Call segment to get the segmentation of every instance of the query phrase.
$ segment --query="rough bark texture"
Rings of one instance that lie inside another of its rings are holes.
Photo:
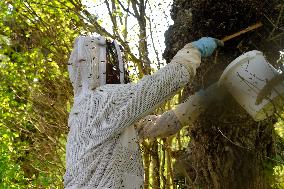
[[[180,174],[178,169],[176,169],[176,175],[183,177],[190,177],[187,182],[184,188],[191,188],[200,187],[204,188],[245,189],[264,189],[270,187],[271,175],[265,173],[274,166],[271,159],[275,156],[278,150],[276,146],[276,136],[273,126],[276,121],[276,117],[271,117],[265,121],[259,122],[255,122],[235,101],[230,95],[220,104],[214,104],[203,113],[193,127],[189,128],[189,134],[191,138],[187,151],[179,158],[179,162],[186,166],[188,175]],[[243,35],[227,42],[224,48],[220,49],[211,57],[204,60],[198,71],[194,82],[189,85],[185,91],[184,97],[188,96],[201,88],[205,88],[212,83],[216,82],[227,65],[233,60],[244,52],[256,49],[264,52],[271,64],[275,64],[279,56],[278,51],[283,48],[283,38],[279,29],[274,29],[276,24],[278,27],[283,26],[283,16],[279,16],[284,4],[279,1],[263,0],[174,0],[173,6],[171,12],[174,23],[165,34],[166,40],[166,49],[164,53],[165,58],[170,61],[176,52],[186,44],[203,36],[209,36],[221,38],[239,31],[247,27],[260,21],[265,25],[261,28]],[[272,163],[270,166],[266,166],[268,163]]]

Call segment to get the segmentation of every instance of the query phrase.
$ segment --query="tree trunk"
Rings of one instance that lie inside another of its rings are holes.
[[[179,165],[183,164],[186,168],[187,175],[190,179],[185,187],[189,188],[244,189],[263,189],[270,188],[270,184],[272,177],[272,169],[276,162],[272,160],[278,150],[275,146],[275,140],[276,136],[273,126],[276,121],[275,115],[261,122],[255,122],[235,100],[229,95],[222,103],[214,104],[206,110],[189,130],[191,140],[186,151],[182,156],[178,158]],[[174,54],[187,43],[197,39],[202,36],[209,36],[221,38],[239,31],[251,25],[261,21],[264,25],[261,29],[245,34],[226,43],[224,48],[219,50],[212,57],[204,59],[193,82],[185,89],[184,98],[193,93],[201,88],[205,88],[218,80],[225,67],[234,59],[244,52],[256,49],[264,52],[271,64],[275,63],[278,57],[278,50],[282,48],[283,37],[279,36],[280,32],[275,25],[283,25],[282,10],[283,5],[277,1],[255,0],[180,0],[174,0],[173,6],[171,12],[174,23],[165,34],[166,38],[166,49],[164,53],[165,58],[170,61]],[[272,19],[274,26],[270,22]]]
[[[202,186],[202,188],[235,188],[237,189],[241,188],[260,189],[269,188],[269,175],[264,174],[270,169],[271,172],[272,167],[266,167],[266,163],[275,155],[274,142],[275,133],[272,126],[276,121],[272,118],[262,122],[256,123],[230,96],[221,104],[214,104],[200,116],[200,118],[193,127],[189,129],[191,140],[187,152],[179,159],[186,162],[188,174],[193,182],[191,185],[198,186]]]

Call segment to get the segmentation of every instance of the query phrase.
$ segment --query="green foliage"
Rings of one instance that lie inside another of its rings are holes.
[[[272,187],[276,189],[283,188],[284,188],[284,142],[283,144],[284,138],[284,121],[281,117],[275,126],[275,129],[277,133],[279,136],[279,137],[277,140],[280,142],[277,142],[278,146],[276,146],[276,149],[278,149],[276,157],[274,158],[277,162],[277,165],[273,168],[273,172],[274,180]],[[279,141],[280,139],[281,141]]]
[[[19,142],[15,142],[19,136],[17,133],[14,133],[7,129],[4,131],[2,128],[0,131],[0,154],[1,152],[0,161],[0,188],[19,188],[22,186],[27,186],[27,180],[24,176],[24,172],[22,170],[20,166],[20,162],[15,161],[14,159],[15,157],[19,157],[18,151],[17,149],[21,148],[22,150],[25,146],[23,144]]]
[[[1,148],[0,169],[0,188],[62,188],[62,178],[64,171],[64,152],[64,143],[60,142],[65,140],[66,129],[59,130],[55,127],[52,131],[51,125],[55,124],[50,113],[52,107],[48,104],[43,104],[39,105],[38,101],[49,102],[52,100],[56,107],[58,103],[66,103],[71,99],[70,91],[67,90],[65,96],[61,98],[56,92],[61,90],[57,87],[61,84],[65,85],[61,89],[66,90],[66,84],[68,77],[65,67],[73,39],[80,29],[83,23],[75,12],[75,7],[68,1],[60,1],[36,0],[30,1],[14,0],[12,1],[0,1],[0,43],[0,77],[1,81],[0,90],[0,144]],[[52,87],[55,93],[49,94],[45,91],[48,90],[46,86]],[[66,128],[66,118],[61,124]],[[62,110],[52,110],[53,114],[57,113]],[[43,93],[49,95],[43,99]],[[57,135],[54,134],[56,129]]]
[[[276,166],[274,169],[274,174],[275,178],[274,182],[272,186],[272,188],[279,189],[280,189],[284,188],[284,165],[278,165],[280,166]]]

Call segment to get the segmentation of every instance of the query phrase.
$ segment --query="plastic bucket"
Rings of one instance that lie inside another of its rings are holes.
[[[270,94],[259,104],[256,104],[256,100],[261,90],[266,86],[267,82],[276,76],[280,74],[272,65],[268,63],[264,56],[262,52],[254,50],[246,53],[236,59],[231,63],[227,67],[224,71],[220,78],[218,82],[219,86],[225,86],[228,91],[243,108],[252,116],[255,121],[259,121],[264,119],[271,115],[279,108],[283,105],[283,101],[281,96],[284,92],[284,85],[281,83],[275,87],[273,89]]]

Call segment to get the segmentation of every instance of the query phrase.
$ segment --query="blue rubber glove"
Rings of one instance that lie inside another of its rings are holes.
[[[217,39],[209,37],[203,37],[198,40],[193,42],[192,41],[192,45],[200,51],[201,55],[201,57],[207,57],[211,55],[217,47],[218,46],[223,46],[223,42]]]

